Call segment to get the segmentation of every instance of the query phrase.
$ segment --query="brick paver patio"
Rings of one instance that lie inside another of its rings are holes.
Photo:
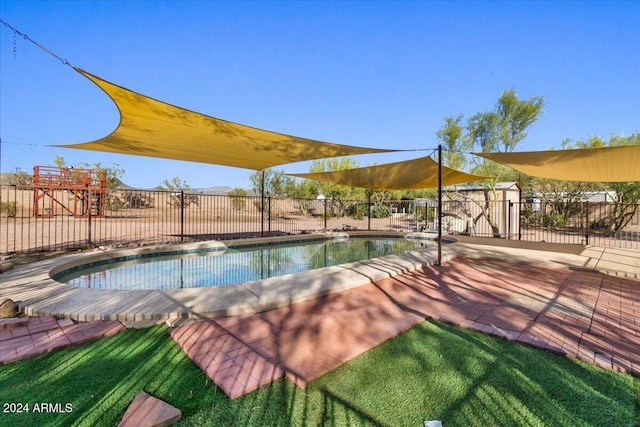
[[[96,321],[84,323],[76,323],[69,319],[58,320],[52,316],[34,318],[27,317],[7,319],[0,322],[0,365],[36,356],[53,351],[81,344],[101,338],[113,335],[124,330],[124,325],[118,321]]]
[[[340,292],[257,314],[208,319],[170,329],[170,334],[192,360],[231,398],[236,398],[282,377],[302,386],[383,342],[430,318],[511,340],[597,365],[603,368],[640,376],[640,280],[614,276],[578,269],[544,267],[510,261],[458,257],[440,267],[429,267]],[[112,335],[125,329],[119,321],[97,321],[82,323],[47,316],[38,318],[14,318],[0,322],[0,365]]]
[[[258,314],[206,320],[170,329],[170,334],[196,364],[231,398],[236,398],[283,376],[302,387],[309,382],[426,319],[432,318],[585,361],[607,369],[640,375],[640,281],[579,270],[548,268],[504,261],[458,258],[440,267],[430,267],[349,290]]]

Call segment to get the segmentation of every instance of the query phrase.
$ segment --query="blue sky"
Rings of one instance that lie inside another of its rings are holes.
[[[460,2],[359,2],[67,1],[1,1],[0,18],[72,64],[129,89],[201,113],[263,129],[332,142],[367,147],[412,149],[437,147],[436,134],[445,117],[491,110],[504,89],[515,89],[522,99],[542,94],[545,99],[544,112],[516,151],[559,148],[564,138],[584,139],[592,135],[627,135],[640,130],[640,2]],[[90,81],[0,25],[0,104],[1,172],[9,172],[18,167],[30,173],[34,165],[52,165],[55,156],[63,156],[69,165],[100,162],[104,166],[118,165],[126,171],[123,181],[137,187],[153,187],[177,175],[193,188],[213,186],[248,187],[251,171],[227,167],[58,148],[49,145],[88,142],[105,136],[117,126],[118,114],[111,101]],[[398,161],[426,154],[411,153],[353,157],[362,165]],[[308,172],[308,162],[279,168],[291,172]]]

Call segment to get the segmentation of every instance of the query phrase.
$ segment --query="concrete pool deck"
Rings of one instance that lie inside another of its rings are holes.
[[[200,320],[169,329],[171,336],[194,362],[232,399],[283,377],[302,386],[353,358],[427,319],[434,319],[557,353],[605,368],[640,376],[640,251],[461,237],[455,243],[443,246],[443,265],[435,268],[435,250],[379,259],[308,275],[302,274],[276,281],[262,298],[255,286],[246,289],[258,303],[250,307],[238,300],[240,293],[225,300],[229,305],[219,314],[208,314],[220,309],[221,301],[208,301],[212,296],[207,289],[190,290],[188,294],[169,295],[165,291],[102,291],[73,288],[47,280],[55,260],[19,268],[1,275],[0,295],[19,301],[23,310],[42,315],[63,311],[81,320],[121,318],[125,321],[172,319],[176,314]],[[230,318],[224,314],[242,314]]]
[[[78,288],[57,282],[50,277],[50,272],[59,270],[61,265],[69,266],[86,262],[87,253],[77,254],[21,266],[1,274],[0,295],[16,302],[22,312],[30,316],[52,316],[68,318],[78,321],[113,320],[128,322],[195,319],[256,313],[342,291],[419,269],[437,263],[437,250],[430,249],[337,266],[230,286],[166,290],[113,290]],[[524,242],[496,239],[468,238],[457,236],[457,242],[442,246],[442,263],[461,255],[472,258],[492,258],[552,267],[577,268],[632,278],[640,278],[640,252],[619,249]],[[123,251],[95,251],[92,255],[112,256]],[[150,247],[125,252],[151,251]],[[191,244],[184,247],[197,247],[203,244]]]

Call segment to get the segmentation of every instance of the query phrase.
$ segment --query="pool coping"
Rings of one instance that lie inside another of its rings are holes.
[[[166,249],[204,247],[219,243],[211,241],[176,245],[161,245],[122,250],[98,250],[80,253],[24,265],[0,274],[0,295],[11,299],[17,303],[21,311],[30,316],[47,316],[64,317],[79,321],[116,320],[131,322],[158,320],[197,319],[255,313],[296,303],[352,288],[426,267],[437,263],[437,248],[432,248],[393,255],[251,282],[213,288],[199,288],[164,290],[110,290],[79,288],[57,282],[50,277],[51,272],[70,265],[85,263],[88,257],[111,257],[125,253],[144,253]],[[576,245],[566,246],[496,239],[446,237],[452,243],[442,246],[442,263],[461,255],[471,258],[495,258],[517,262],[524,262],[562,268],[577,268],[630,277],[640,277],[640,263],[637,250],[630,258],[624,250]],[[309,240],[310,235],[291,236],[222,241],[224,243],[256,244],[277,240]],[[382,232],[349,232],[353,235],[404,236],[408,233]]]
[[[61,271],[83,264],[125,256],[137,256],[153,253],[174,253],[178,251],[201,250],[214,247],[252,246],[271,242],[321,240],[343,237],[347,233],[337,232],[301,235],[163,245],[126,249],[101,249],[69,255],[54,259],[21,266],[2,274],[3,281],[0,287],[3,295],[14,300],[22,312],[31,316],[42,316],[51,315],[81,321],[104,320],[117,320],[129,322],[241,315],[265,311],[348,289],[388,277],[408,272],[435,263],[437,259],[436,249],[428,249],[345,264],[234,285],[208,288],[195,288],[164,290],[114,290],[79,288],[55,281],[51,277]],[[418,233],[379,232],[349,232],[354,236],[381,236],[434,238],[434,234]]]

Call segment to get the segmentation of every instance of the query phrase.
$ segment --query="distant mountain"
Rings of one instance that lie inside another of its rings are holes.
[[[193,190],[198,193],[208,195],[225,195],[230,191],[234,189],[232,187],[224,186],[214,186],[212,187],[207,188],[193,189]]]
[[[193,188],[189,190],[192,193],[207,195],[225,195],[229,192],[233,190],[234,188],[227,186],[212,186],[214,187],[202,188]],[[125,190],[149,190],[153,191],[158,190],[164,190],[159,186],[152,189],[144,188],[136,188],[122,182],[116,189]],[[253,189],[245,189],[247,196],[257,196]]]
[[[131,186],[130,186],[121,181],[120,180],[120,184],[116,187],[116,189],[121,190],[133,190],[136,188]]]

